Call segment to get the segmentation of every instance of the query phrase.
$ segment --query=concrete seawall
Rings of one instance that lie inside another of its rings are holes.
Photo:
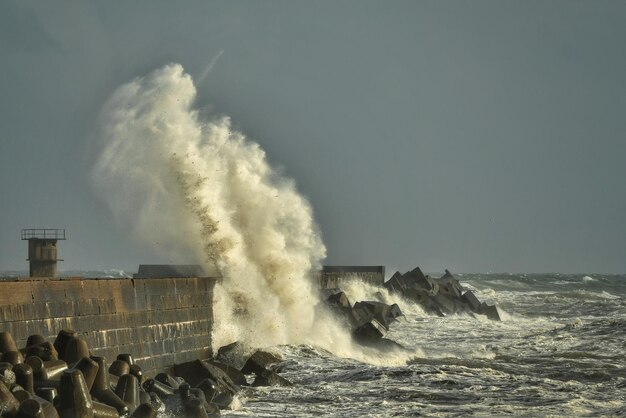
[[[175,364],[207,357],[211,354],[211,333],[213,322],[213,288],[218,278],[164,278],[142,279],[45,279],[0,280],[0,331],[7,331],[11,333],[19,347],[25,346],[27,337],[32,334],[40,334],[52,342],[60,329],[73,329],[88,342],[90,349],[94,355],[106,357],[110,364],[119,353],[131,353],[147,375],[167,370]]]

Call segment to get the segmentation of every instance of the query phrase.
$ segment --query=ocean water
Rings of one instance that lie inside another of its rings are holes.
[[[504,274],[456,274],[457,278],[483,301],[494,302],[504,311],[504,320],[498,323],[479,316],[455,315],[442,318],[425,314],[419,307],[403,300],[397,300],[406,316],[393,325],[387,337],[401,343],[411,355],[401,357],[383,354],[375,361],[368,363],[340,357],[313,345],[282,345],[268,348],[284,356],[284,361],[276,366],[276,371],[294,383],[292,388],[244,388],[240,410],[222,411],[222,415],[232,417],[319,416],[367,416],[376,417],[399,416],[626,416],[626,275]],[[63,276],[104,277],[130,277],[126,272],[115,270],[87,272],[62,272]],[[375,289],[355,289],[353,285],[351,301],[374,299]],[[26,272],[3,272],[0,277],[22,275]],[[159,414],[160,418],[178,416],[171,411]]]
[[[286,358],[277,370],[296,385],[291,388],[263,388],[246,390],[247,400],[240,411],[226,411],[224,415],[236,417],[305,416],[562,416],[626,416],[626,276],[544,274],[536,275],[494,274],[456,275],[464,286],[475,290],[479,299],[496,302],[505,312],[505,321],[495,322],[479,317],[456,315],[443,318],[429,316],[410,306],[401,306],[407,314],[405,319],[394,324],[388,337],[416,351],[416,356],[404,363],[380,366],[337,357],[314,346],[287,346],[273,347]]]

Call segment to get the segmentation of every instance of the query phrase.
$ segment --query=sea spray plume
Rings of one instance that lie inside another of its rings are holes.
[[[317,345],[338,355],[380,364],[399,364],[411,356],[404,353],[394,356],[354,346],[351,337],[327,311],[319,308],[311,272],[319,269],[326,251],[314,222],[310,205],[296,190],[293,182],[278,175],[269,165],[261,148],[231,128],[228,117],[206,122],[193,107],[196,92],[191,78],[180,65],[172,64],[120,87],[104,106],[100,120],[98,152],[94,162],[93,181],[96,191],[105,198],[118,222],[141,244],[147,245],[171,262],[195,262],[220,268],[225,280],[215,288],[213,342],[214,348],[238,339],[253,346],[302,343]]]
[[[206,265],[217,264],[226,278],[218,294],[221,306],[216,306],[216,345],[235,337],[254,344],[273,344],[305,341],[313,326],[315,299],[310,272],[318,268],[326,252],[314,223],[310,204],[296,192],[292,182],[277,175],[268,164],[261,148],[231,128],[228,118],[203,122],[192,107],[196,94],[192,81],[180,65],[169,65],[145,77],[136,79],[118,89],[104,107],[101,118],[100,149],[93,171],[93,180],[96,190],[105,196],[117,220],[138,239],[174,262],[194,260]],[[230,319],[229,329],[219,330],[221,319]],[[220,340],[221,331],[229,333]]]

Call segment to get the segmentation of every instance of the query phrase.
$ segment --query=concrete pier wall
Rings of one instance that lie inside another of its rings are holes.
[[[219,278],[98,279],[22,279],[10,281],[0,281],[0,330],[11,332],[19,347],[25,346],[27,337],[32,334],[40,334],[52,342],[61,329],[73,329],[86,339],[93,354],[106,357],[111,363],[119,353],[131,353],[147,375],[166,370],[175,364],[209,356],[211,349],[211,333],[213,322],[213,286]]]

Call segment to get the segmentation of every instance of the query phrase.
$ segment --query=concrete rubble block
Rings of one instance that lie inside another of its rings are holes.
[[[99,366],[97,362],[88,357],[82,357],[74,366],[74,368],[81,371],[85,380],[88,390],[91,392],[94,382],[97,376],[99,370]]]
[[[109,374],[119,377],[123,376],[124,375],[130,374],[130,366],[127,362],[120,360],[115,360],[111,365],[108,370]]]
[[[141,384],[144,380],[144,376],[142,368],[138,365],[137,364],[134,364],[130,365],[130,374],[134,375],[138,379]]]
[[[293,386],[293,384],[288,380],[282,377],[273,371],[266,369],[264,369],[261,373],[257,373],[254,381],[252,386],[256,387],[261,386]]]
[[[240,386],[244,386],[248,384],[247,383],[245,376],[241,371],[229,365],[213,360],[204,360],[208,363],[214,366],[219,368],[227,374],[234,383]]]
[[[478,313],[479,313],[486,316],[490,319],[498,321],[502,321],[502,315],[499,309],[496,305],[487,305],[489,304],[483,302],[481,305]]]
[[[107,365],[106,358],[97,356],[92,356],[91,359],[98,364],[98,369],[91,391],[91,395],[99,401],[116,409],[120,416],[128,413],[129,409],[125,402],[116,394],[111,389],[109,381],[109,375],[107,369]]]
[[[33,369],[27,364],[23,363],[14,366],[13,368],[16,378],[16,383],[22,387],[26,391],[31,395],[34,395],[34,382]]]
[[[33,396],[23,400],[20,405],[20,411],[16,417],[24,417],[59,418],[59,414],[53,404],[47,400],[38,396]]]
[[[391,277],[390,279],[383,283],[383,286],[388,290],[392,292],[400,292],[404,289],[400,281],[402,274],[398,271],[396,271]]]
[[[154,379],[147,379],[142,385],[145,390],[149,393],[154,393],[163,398],[168,397],[174,395],[176,391],[171,387]]]
[[[351,306],[349,299],[345,293],[346,292],[337,292],[339,293],[334,293],[330,295],[326,298],[326,300],[331,306],[335,306],[343,308],[350,308]]]
[[[13,364],[5,362],[0,362],[0,384],[4,384],[8,388],[9,388],[16,383],[16,378],[15,374],[13,370]]]
[[[68,341],[76,336],[76,332],[72,330],[68,329],[63,329],[58,333],[53,345],[58,354],[58,358],[65,360],[65,352]]]
[[[398,317],[403,315],[401,310],[397,304],[390,305],[376,301],[363,301],[355,303],[354,310],[364,311],[367,313],[365,322],[369,322],[370,319],[375,319],[389,330],[389,327]]]
[[[47,350],[47,348],[42,345],[33,345],[24,350],[25,351],[24,358],[34,357],[38,357],[44,361],[48,361],[55,360],[59,357],[56,356],[56,349],[53,353]],[[49,345],[52,346],[52,344]]]
[[[53,387],[43,387],[39,388],[35,389],[36,396],[46,400],[48,402],[53,404],[54,400],[58,395],[58,389]]]
[[[478,299],[471,290],[468,290],[461,296],[461,300],[470,310],[474,312],[478,312],[480,308],[480,302]]]
[[[105,404],[93,401],[93,406],[94,418],[119,418],[118,412],[115,408]]]
[[[93,402],[88,392],[84,378],[81,371],[76,369],[68,369],[62,373],[57,408],[62,418],[94,418],[94,411]]]
[[[32,334],[28,336],[26,344],[26,348],[44,343],[45,342],[46,342],[45,338],[40,334]]]
[[[199,399],[195,398],[191,398],[186,402],[184,404],[184,416],[187,418],[210,418],[206,411],[204,406],[204,402]]]
[[[130,366],[134,365],[135,363],[134,359],[131,354],[126,353],[122,353],[117,355],[116,359],[119,360],[127,362],[129,365]]]
[[[45,361],[37,356],[31,356],[25,359],[25,363],[32,367],[35,380],[40,381],[56,380],[56,381],[60,380],[61,373],[68,368],[67,363],[62,360],[53,360]]]
[[[15,384],[11,389],[11,391],[15,397],[20,403],[25,400],[28,399],[32,398],[32,395],[19,385]]]
[[[37,400],[33,399],[27,399],[20,403],[18,413],[16,418],[46,418],[43,409],[41,405]]]
[[[458,313],[458,312],[463,310],[459,300],[455,299],[452,295],[440,292],[438,294],[431,297],[432,301],[439,307],[440,311],[447,315]]]
[[[406,273],[402,277],[402,281],[405,282],[408,287],[412,287],[418,289],[423,289],[429,292],[434,295],[438,292],[438,285],[433,279],[428,276],[424,275],[420,268],[417,267],[412,270]]]
[[[157,416],[158,411],[150,404],[144,404],[146,403],[139,405],[132,414],[130,418],[156,418]]]
[[[265,369],[272,364],[281,362],[282,358],[275,354],[265,351],[261,350],[257,350],[249,357],[241,371],[246,374],[261,372]]]
[[[358,341],[363,342],[369,342],[378,340],[382,338],[386,335],[387,330],[380,322],[373,318],[371,321],[364,324],[355,329],[353,333],[354,338]]]
[[[196,360],[196,361],[174,365],[174,372],[177,376],[181,376],[191,385],[196,386],[206,379],[215,380],[217,393],[213,401],[221,408],[228,408],[235,396],[240,391],[240,387],[233,382],[226,373],[219,368],[212,365],[204,361]]]
[[[11,333],[7,332],[0,332],[0,352],[3,353],[15,351],[19,351],[12,336]]]
[[[176,391],[178,390],[180,383],[179,381],[170,375],[165,373],[160,373],[155,376],[156,381],[168,386],[169,387]]]
[[[201,381],[195,388],[201,390],[204,395],[204,399],[209,403],[211,403],[218,393],[217,383],[212,379],[208,378]]]
[[[141,386],[141,384],[140,383],[139,390],[139,404],[144,403],[150,403],[152,398],[151,398],[150,394],[145,391]]]
[[[153,392],[149,392],[150,401],[150,405],[154,408],[159,412],[165,412],[166,408],[165,404],[157,394]]]
[[[181,398],[183,405],[187,402],[192,399],[196,399],[200,400],[204,407],[205,411],[209,411],[214,408],[220,409],[215,405],[207,402],[205,394],[200,388],[190,388],[185,390],[186,395],[182,396],[181,394]]]
[[[34,345],[30,346],[26,349],[26,353],[25,357],[27,358],[32,356],[36,356],[41,358],[42,360],[47,361],[58,360],[58,354],[56,350],[53,345],[49,342],[44,342]]]
[[[12,416],[17,413],[17,412],[21,403],[16,399],[14,395],[4,383],[0,383],[0,415],[4,416],[5,415]]]
[[[115,390],[115,394],[126,403],[131,413],[136,409],[141,402],[140,387],[138,379],[133,375],[127,374],[120,377]]]
[[[456,298],[460,298],[464,290],[459,281],[446,269],[445,273],[442,277],[438,279],[439,289],[439,293],[444,293],[452,297]]]
[[[65,356],[64,360],[69,364],[67,365],[73,365],[80,361],[81,359],[90,357],[90,354],[87,342],[83,338],[77,337],[73,337],[68,339],[67,344],[65,348]]]
[[[245,364],[252,351],[241,342],[237,341],[219,348],[217,353],[216,360],[224,364],[226,364],[237,369],[241,370]]]
[[[8,351],[3,353],[0,359],[0,362],[4,362],[9,363],[15,366],[16,365],[23,363],[24,359],[22,354],[18,351]]]

